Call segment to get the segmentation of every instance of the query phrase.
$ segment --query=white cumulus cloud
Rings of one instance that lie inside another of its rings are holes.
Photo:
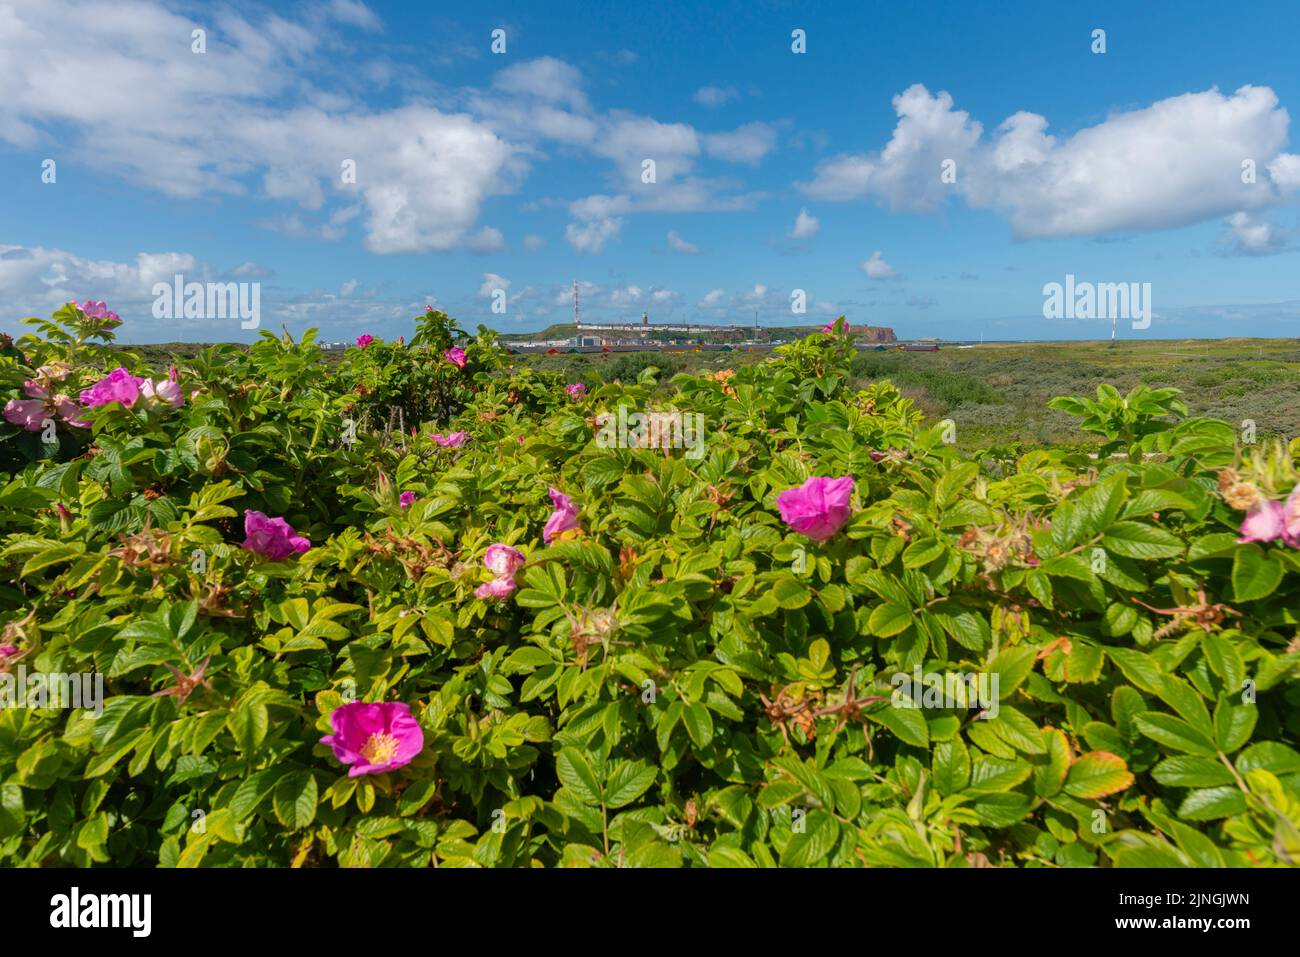
[[[789,238],[798,240],[811,238],[816,235],[820,227],[819,219],[808,214],[806,208],[800,210],[795,220],[794,226],[788,235]]]
[[[509,290],[511,285],[511,281],[497,274],[488,272],[483,274],[483,282],[479,289],[479,296],[486,298],[493,296],[496,290]]]
[[[883,259],[881,251],[877,250],[865,261],[860,266],[861,270],[872,280],[889,280],[898,278],[896,270]]]
[[[467,244],[472,251],[479,253],[488,253],[497,252],[504,248],[504,240],[501,231],[490,226],[486,226],[468,238]]]
[[[899,119],[889,142],[877,153],[840,155],[820,163],[812,180],[798,185],[808,195],[829,201],[873,197],[900,211],[934,212],[955,195],[974,207],[993,209],[1008,219],[1017,238],[1059,238],[1172,228],[1278,204],[1284,190],[1300,185],[1300,159],[1281,152],[1287,140],[1288,114],[1269,87],[1244,86],[1227,96],[1214,89],[1167,98],[1145,107],[1115,112],[1102,122],[1060,138],[1049,133],[1046,117],[1022,111],[1004,120],[990,136],[944,92],[934,95],[917,83],[893,99]],[[1243,183],[1242,163],[1252,158],[1270,174],[1256,183]],[[944,169],[952,173],[954,182],[944,182]]]
[[[704,86],[698,89],[693,95],[693,100],[699,104],[711,108],[716,108],[724,105],[728,102],[739,97],[738,91],[733,87]]]
[[[688,255],[693,255],[699,253],[699,247],[685,240],[675,231],[670,231],[667,235],[667,242],[668,246],[672,251]]]

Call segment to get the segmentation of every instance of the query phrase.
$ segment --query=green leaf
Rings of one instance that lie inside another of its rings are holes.
[[[121,696],[110,699],[95,720],[92,731],[92,741],[96,749],[102,750],[124,733],[138,726],[153,703],[153,699],[144,697]]]
[[[1106,653],[1120,669],[1127,680],[1140,689],[1152,693],[1158,693],[1164,690],[1166,676],[1154,659],[1149,655],[1129,648],[1107,647]]]
[[[780,607],[788,609],[796,609],[801,608],[808,604],[812,596],[811,590],[804,584],[796,579],[787,576],[777,579],[773,584],[771,593],[774,599]]]
[[[970,790],[990,793],[1010,790],[1028,778],[1032,772],[1032,767],[1027,761],[1020,759],[1010,761],[983,755],[977,755],[973,758],[971,780],[969,786]]]
[[[1102,751],[1094,751],[1083,754],[1071,765],[1063,790],[1071,796],[1083,799],[1097,799],[1126,789],[1133,784],[1134,778],[1123,759],[1116,755]]]
[[[1173,676],[1166,676],[1157,691],[1158,696],[1173,709],[1200,734],[1208,739],[1214,734],[1210,715],[1203,698],[1189,683]]]
[[[991,717],[985,722],[1000,738],[1017,750],[1027,754],[1044,754],[1045,749],[1040,728],[1021,712],[1009,705],[1001,705],[995,718]]]
[[[904,631],[913,623],[913,612],[910,607],[888,603],[876,606],[869,617],[868,624],[871,633],[879,637],[892,637]]]
[[[924,748],[929,746],[929,730],[922,711],[918,708],[890,706],[882,710],[868,713],[867,717],[889,729],[897,738],[905,743]]]
[[[685,706],[682,715],[682,720],[693,743],[699,748],[706,748],[712,740],[714,731],[713,723],[709,710],[703,703],[695,702]]]
[[[1156,846],[1144,845],[1120,848],[1113,856],[1114,866],[1121,868],[1184,868],[1193,866],[1191,861],[1184,856],[1174,847],[1165,842],[1161,842]]]
[[[1241,688],[1245,675],[1245,665],[1235,643],[1223,634],[1211,632],[1202,637],[1201,646],[1211,670],[1222,679],[1225,689],[1235,692]]]
[[[972,806],[981,824],[995,828],[1010,828],[1024,819],[1029,811],[1031,800],[1028,796],[1017,792],[983,794],[975,800]]]
[[[1234,785],[1195,790],[1188,794],[1178,809],[1178,815],[1186,820],[1205,821],[1221,819],[1242,813],[1247,809],[1247,802],[1244,794]]]
[[[835,803],[835,795],[830,780],[824,775],[810,762],[804,762],[793,756],[783,756],[772,760],[772,765],[788,773],[797,781],[802,793],[804,791],[814,796],[822,805],[829,807]]]
[[[1183,720],[1161,712],[1146,711],[1136,716],[1135,721],[1137,728],[1146,736],[1169,747],[1189,753],[1210,756],[1217,756],[1217,749],[1212,741]]]
[[[708,851],[708,867],[713,868],[754,868],[758,866],[751,858],[742,851],[736,848],[720,845],[716,845]]]
[[[653,842],[636,848],[628,854],[626,860],[626,866],[636,868],[671,869],[682,867],[682,853],[678,848],[659,842]]]
[[[1177,755],[1166,758],[1153,768],[1151,774],[1157,782],[1170,787],[1212,787],[1233,783],[1233,775],[1218,759],[1193,755]]]
[[[58,544],[46,549],[30,558],[23,566],[19,573],[19,577],[26,578],[36,572],[54,565],[73,560],[81,556],[85,549],[85,544],[79,543]]]
[[[1258,600],[1272,594],[1282,579],[1284,568],[1280,559],[1267,556],[1259,546],[1254,544],[1248,544],[1241,547],[1234,555],[1231,577],[1235,600],[1240,601]]]
[[[1043,728],[1042,735],[1046,751],[1046,760],[1039,762],[1034,770],[1034,783],[1035,793],[1045,798],[1058,794],[1065,782],[1071,764],[1072,755],[1068,740],[1063,732],[1056,728]]]
[[[1181,556],[1185,547],[1177,537],[1161,528],[1136,521],[1120,521],[1108,526],[1102,540],[1104,546],[1115,554],[1136,559],[1155,559]]]
[[[1237,536],[1232,533],[1213,533],[1201,536],[1192,542],[1188,552],[1188,561],[1193,562],[1212,557],[1223,556],[1233,552],[1237,547]]]
[[[785,867],[810,867],[826,861],[839,839],[840,834],[839,825],[829,812],[821,810],[812,810],[795,827],[802,825],[802,830],[792,833],[780,858],[781,865]]]
[[[964,462],[959,465],[944,472],[935,484],[934,495],[935,502],[942,510],[957,501],[960,491],[974,481],[978,474],[978,466],[973,462]]]
[[[656,780],[658,769],[640,762],[619,762],[609,774],[606,783],[605,804],[612,809],[621,808],[634,802],[646,792]]]
[[[987,671],[990,675],[997,677],[997,696],[1000,701],[1008,700],[1033,671],[1036,658],[1036,649],[1024,646],[1018,646],[1002,650],[988,666]]]
[[[1256,724],[1259,712],[1254,704],[1234,705],[1223,699],[1216,708],[1214,718],[1214,731],[1215,741],[1221,751],[1227,754],[1232,754],[1248,742]]]
[[[935,787],[941,794],[948,796],[963,790],[970,781],[971,765],[969,751],[959,734],[947,740],[936,742],[932,757],[932,779]]]
[[[401,793],[398,798],[398,811],[401,816],[405,817],[417,814],[436,796],[438,781],[436,777],[431,776],[412,781]]]
[[[284,776],[290,773],[290,768],[274,767],[253,774],[240,783],[231,800],[230,809],[237,821],[243,821],[251,816]]]
[[[296,771],[280,780],[274,791],[273,806],[275,814],[280,823],[291,830],[299,830],[310,825],[315,818],[318,801],[318,788],[314,777],[309,771]]]
[[[1286,775],[1300,773],[1300,754],[1287,745],[1272,741],[1264,741],[1248,746],[1236,759],[1236,769],[1243,775],[1252,770],[1262,769],[1277,775]]]
[[[576,748],[567,748],[560,751],[556,758],[556,772],[561,784],[575,794],[583,803],[595,806],[601,803],[601,789],[594,770],[586,754]]]

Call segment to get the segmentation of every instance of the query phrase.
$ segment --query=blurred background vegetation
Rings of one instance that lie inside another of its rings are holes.
[[[1109,382],[1125,393],[1135,385],[1181,388],[1191,414],[1220,418],[1239,428],[1244,419],[1254,420],[1259,437],[1300,435],[1300,340],[1227,339],[1010,344],[992,343],[965,348],[945,347],[937,352],[903,352],[861,344],[852,370],[864,383],[889,378],[932,419],[951,418],[957,425],[958,444],[968,449],[999,445],[1085,445],[1091,443],[1073,428],[1074,418],[1046,407],[1048,400],[1059,395],[1094,395],[1098,383]],[[681,371],[715,370],[763,360],[766,352],[674,352],[518,354],[513,361],[541,369],[568,372],[574,382],[593,372],[605,379],[634,380],[645,367],[657,367],[661,383]],[[155,365],[166,365],[173,356],[189,357],[204,347],[198,344],[174,343],[123,347]],[[343,352],[325,352],[322,361],[336,363]]]

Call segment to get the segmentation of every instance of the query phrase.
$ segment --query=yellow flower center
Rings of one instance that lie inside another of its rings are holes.
[[[382,765],[391,762],[396,755],[399,745],[398,739],[391,734],[381,733],[375,733],[370,736],[360,751],[361,755],[372,765]]]

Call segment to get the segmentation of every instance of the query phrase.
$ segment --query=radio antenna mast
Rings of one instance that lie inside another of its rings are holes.
[[[573,282],[573,308],[574,314],[575,334],[580,337],[581,333],[580,311],[579,300],[579,290],[576,278]]]

